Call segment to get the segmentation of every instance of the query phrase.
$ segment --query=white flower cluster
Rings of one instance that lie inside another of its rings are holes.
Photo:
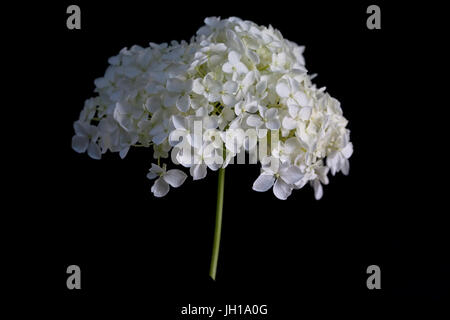
[[[316,200],[322,197],[322,184],[327,184],[329,170],[333,175],[341,170],[346,175],[349,170],[349,161],[353,148],[339,102],[325,93],[325,88],[316,88],[306,70],[303,55],[304,48],[283,38],[280,32],[272,27],[259,26],[252,22],[233,17],[226,19],[213,17],[205,19],[205,24],[190,41],[159,45],[152,43],[146,48],[134,46],[109,59],[109,65],[104,76],[95,80],[97,96],[87,100],[78,120],[74,123],[75,134],[71,143],[76,152],[87,152],[90,157],[98,160],[105,151],[118,152],[123,159],[131,146],[153,147],[153,158],[158,159],[158,165],[152,164],[148,178],[158,178],[152,188],[153,195],[160,197],[168,193],[170,186],[179,187],[187,177],[180,169],[167,170],[159,166],[160,158],[171,158],[172,162],[188,167],[194,180],[205,178],[208,169],[213,170],[225,167],[242,151],[248,151],[254,146],[246,133],[253,131],[258,138],[270,138],[266,156],[260,157],[261,173],[254,183],[253,189],[262,192],[271,188],[278,199],[286,199],[294,189],[300,189],[308,182],[314,187]]]

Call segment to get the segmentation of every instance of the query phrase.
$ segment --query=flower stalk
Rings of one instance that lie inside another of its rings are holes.
[[[221,232],[222,224],[223,202],[224,196],[225,172],[225,168],[220,168],[219,170],[218,183],[217,196],[216,215],[214,236],[212,254],[210,268],[210,276],[214,281],[216,278],[218,260],[220,245]]]

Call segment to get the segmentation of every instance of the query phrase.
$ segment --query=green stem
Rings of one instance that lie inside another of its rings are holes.
[[[211,261],[210,270],[210,276],[214,281],[216,278],[217,268],[219,252],[221,232],[222,220],[223,204],[224,192],[225,172],[225,168],[220,168],[219,171],[217,197],[216,216],[213,246]]]

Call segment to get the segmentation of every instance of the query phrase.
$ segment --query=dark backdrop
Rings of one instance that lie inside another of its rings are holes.
[[[374,309],[385,303],[418,300],[446,301],[449,284],[444,209],[435,202],[443,193],[434,183],[425,183],[424,175],[438,169],[427,159],[429,146],[421,134],[420,112],[428,98],[422,96],[425,78],[420,76],[423,48],[434,40],[427,37],[420,21],[414,18],[406,5],[397,8],[376,0],[382,11],[382,30],[368,30],[366,8],[371,2],[340,4],[319,1],[273,2],[147,2],[98,3],[73,1],[81,7],[82,30],[66,30],[66,9],[70,1],[57,4],[40,4],[29,14],[41,22],[21,41],[31,52],[24,61],[33,65],[33,87],[18,94],[30,112],[33,126],[28,128],[26,155],[11,159],[23,167],[11,187],[18,191],[14,208],[10,213],[18,230],[11,239],[14,258],[9,264],[21,273],[14,279],[20,295],[31,294],[43,299],[61,318],[70,315],[133,313],[164,319],[183,319],[178,314],[181,306],[188,304],[268,304],[270,319],[300,316],[306,308],[321,313],[336,309],[323,307],[331,305],[351,310],[362,305]],[[116,154],[106,154],[100,162],[71,150],[72,124],[77,118],[85,99],[93,95],[94,79],[104,74],[108,58],[126,46],[189,39],[202,24],[205,17],[213,15],[225,17],[236,16],[279,29],[285,38],[306,46],[305,57],[308,71],[319,74],[315,81],[340,101],[349,125],[354,148],[349,176],[338,175],[331,178],[322,199],[316,202],[309,186],[296,192],[286,201],[277,200],[271,192],[257,194],[250,187],[260,171],[256,165],[231,166],[226,169],[224,219],[217,282],[210,280],[208,275],[214,225],[217,173],[209,172],[206,179],[194,182],[189,178],[185,184],[161,199],[154,198],[150,192],[151,182],[145,177],[152,160],[151,151],[139,148],[132,149],[124,161]],[[72,264],[80,265],[82,272],[82,290],[69,292],[66,287],[66,267]],[[372,264],[380,265],[382,290],[369,291],[366,287],[366,267]],[[408,114],[420,114],[415,127],[411,129]]]

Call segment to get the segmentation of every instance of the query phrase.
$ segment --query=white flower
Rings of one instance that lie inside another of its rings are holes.
[[[170,118],[175,128],[169,135],[169,141],[170,145],[175,146],[184,141],[188,142],[190,146],[198,148],[202,145],[201,137],[202,139],[201,132],[196,133],[192,125],[192,118],[190,119],[185,118],[179,115],[174,115]],[[201,128],[198,128],[200,132]]]
[[[189,164],[190,168],[190,173],[193,178],[193,180],[197,180],[205,178],[207,174],[207,168],[208,168],[214,171],[218,170],[222,166],[223,162],[223,151],[221,147],[217,148],[214,143],[209,142],[205,142],[200,148],[194,148],[194,154],[192,158],[192,162],[193,163]]]
[[[246,95],[248,95],[250,89],[253,85],[255,81],[256,75],[254,71],[249,71],[251,72],[246,73],[242,80],[237,80],[238,82],[238,90],[236,94],[236,99],[239,100],[243,99]],[[256,84],[257,95],[259,94],[261,90],[265,90],[265,88],[261,87],[260,83]],[[251,97],[256,100],[255,101],[259,100],[259,96],[254,96],[256,97]],[[264,86],[264,84],[261,85]]]
[[[117,102],[114,111],[113,115],[115,120],[119,123],[122,128],[127,131],[132,131],[136,129],[137,120],[142,116],[144,112],[143,108],[138,108],[124,101],[122,102]]]
[[[310,182],[314,190],[314,195],[316,200],[320,200],[322,198],[323,194],[323,189],[322,184],[326,185],[329,181],[327,176],[329,169],[328,167],[322,166],[321,163],[319,167],[315,168],[314,173],[310,175]],[[300,189],[306,182],[306,180],[302,180],[301,182],[296,183],[296,189]],[[312,179],[311,176],[312,176],[316,177]]]
[[[191,99],[189,93],[191,92],[193,85],[193,81],[189,79],[183,80],[175,78],[167,79],[167,89],[170,93],[174,93],[177,98],[175,103],[177,108],[182,112],[186,112],[189,110],[191,103]]]
[[[222,90],[220,91],[221,97],[221,102],[222,102],[224,106],[234,106],[236,102],[235,98],[235,94],[238,88],[238,86],[236,82],[232,81],[228,81],[222,86]]]
[[[303,175],[300,169],[294,165],[291,165],[286,162],[281,162],[280,165],[276,165],[274,169],[273,166],[269,166],[269,162],[276,161],[279,160],[271,159],[266,159],[266,163],[264,167],[263,166],[263,171],[253,184],[253,190],[260,192],[264,192],[268,190],[273,187],[273,192],[277,198],[283,200],[287,199],[290,195],[293,189],[295,184],[303,178]]]
[[[230,51],[228,55],[228,60],[225,64],[224,63],[222,68],[223,72],[228,73],[236,74],[238,75],[247,73],[249,71],[246,65],[240,61],[242,55],[235,51]]]
[[[268,129],[273,130],[278,130],[280,127],[280,121],[278,117],[278,109],[274,108],[269,108],[259,106],[259,115],[250,115],[247,119],[247,124],[252,127],[258,128],[258,129],[264,126]]]
[[[210,102],[215,102],[221,100],[221,93],[222,86],[220,82],[214,79],[213,75],[209,73],[202,79],[198,78],[194,80],[193,87],[193,92],[204,96]]]
[[[72,139],[72,147],[77,153],[82,153],[87,151],[89,156],[94,159],[101,159],[101,154],[100,147],[96,143],[98,136],[98,132],[97,127],[88,124],[83,122],[78,121],[74,123],[75,135]]]
[[[235,114],[238,116],[245,112],[253,113],[257,111],[258,109],[258,101],[251,98],[250,94],[247,94],[246,98],[237,103],[234,108]]]
[[[169,192],[170,186],[176,188],[182,185],[187,177],[185,173],[177,169],[173,169],[166,171],[166,166],[161,167],[153,163],[147,175],[147,178],[152,180],[158,177],[151,188],[152,193],[157,197],[163,197]]]
[[[312,109],[312,102],[310,98],[304,92],[300,90],[300,85],[295,79],[289,78],[279,80],[276,86],[276,92],[280,97],[285,99],[291,118],[296,119],[298,118],[305,121],[309,119],[311,115]]]
[[[285,71],[285,68],[287,61],[286,53],[285,52],[282,52],[278,53],[273,53],[272,55],[272,59],[271,70],[275,72],[281,72]]]
[[[240,152],[267,149],[267,157],[259,159],[262,170],[253,187],[256,191],[265,191],[273,187],[274,194],[281,199],[286,199],[294,189],[299,189],[308,184],[313,186],[315,198],[320,199],[323,194],[323,185],[328,183],[327,173],[349,172],[349,159],[353,151],[346,120],[338,101],[312,83],[313,78],[306,69],[303,55],[304,47],[285,39],[278,30],[234,17],[226,19],[209,17],[191,40],[158,44],[150,43],[148,47],[134,46],[120,50],[118,54],[110,58],[105,74],[94,81],[96,96],[86,100],[78,120],[74,124],[75,134],[72,139],[72,147],[77,152],[87,152],[90,157],[98,160],[106,151],[117,152],[123,159],[133,146],[153,148],[153,158],[159,161],[170,157],[173,163],[188,168],[194,181],[208,176],[208,169],[213,171],[227,167]],[[159,177],[151,188],[156,197],[169,192],[169,186],[178,186],[187,175],[153,165],[149,177]],[[267,139],[265,148],[258,148],[257,139]]]
[[[349,162],[348,160],[351,156],[353,152],[353,146],[351,142],[348,142],[342,149],[331,152],[327,157],[327,165],[330,169],[333,176],[337,172],[342,171],[344,175],[348,175],[349,171]]]

